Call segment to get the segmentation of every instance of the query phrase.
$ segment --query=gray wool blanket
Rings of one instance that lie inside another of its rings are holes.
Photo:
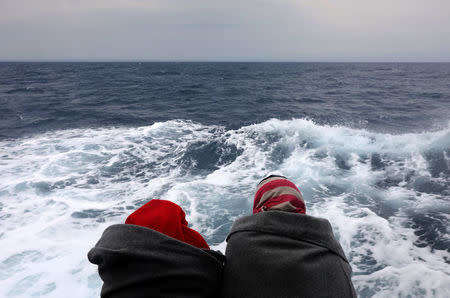
[[[101,238],[88,255],[89,260],[98,266],[99,273],[104,283],[101,293],[101,297],[285,297],[356,297],[351,280],[351,268],[340,245],[334,237],[331,226],[327,220],[306,215],[276,211],[268,211],[241,218],[235,222],[227,239],[226,258],[221,253],[210,250],[200,249],[144,227],[123,224],[111,226],[105,230]]]

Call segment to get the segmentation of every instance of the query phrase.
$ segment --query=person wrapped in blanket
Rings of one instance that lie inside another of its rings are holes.
[[[98,272],[104,283],[100,295],[105,298],[132,297],[357,297],[351,280],[351,268],[339,243],[334,237],[330,223],[325,219],[306,215],[306,208],[303,197],[296,185],[283,176],[272,175],[265,178],[258,184],[254,200],[253,214],[240,218],[235,221],[227,238],[225,257],[221,252],[211,250],[202,236],[194,230],[188,227],[184,212],[180,206],[165,200],[152,200],[138,209],[127,218],[124,224],[113,225],[107,228],[96,245],[88,252],[88,258],[91,263],[98,265]]]

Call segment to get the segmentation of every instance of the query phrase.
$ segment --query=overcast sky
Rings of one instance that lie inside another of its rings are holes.
[[[93,60],[222,61],[450,61],[450,0],[246,0],[30,0],[0,0],[0,60]]]

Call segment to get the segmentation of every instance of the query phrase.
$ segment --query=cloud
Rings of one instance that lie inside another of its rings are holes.
[[[377,60],[398,61],[403,60],[450,61],[450,1],[440,0],[388,0],[369,1],[365,0],[280,0],[276,1],[260,0],[249,1],[183,0],[40,0],[0,0],[0,60],[178,60],[317,60]]]

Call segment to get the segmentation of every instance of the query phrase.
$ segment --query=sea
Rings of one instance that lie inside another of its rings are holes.
[[[122,223],[130,213],[153,198],[169,200],[183,206],[190,226],[202,234],[213,249],[225,252],[225,240],[235,219],[251,214],[254,191],[259,180],[270,174],[281,174],[293,181],[304,195],[308,214],[328,219],[353,268],[352,279],[359,297],[450,297],[450,63],[63,63],[56,63],[0,63],[0,297],[99,297],[102,282],[95,266],[89,263],[86,254],[109,225]]]

